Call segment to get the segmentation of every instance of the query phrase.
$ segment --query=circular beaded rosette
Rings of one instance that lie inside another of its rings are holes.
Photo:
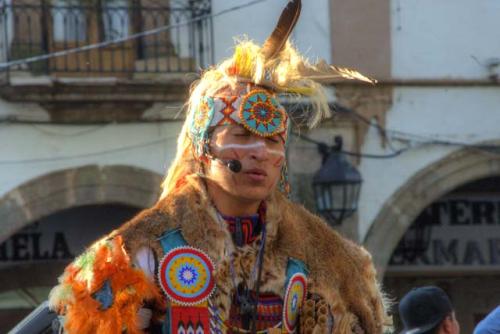
[[[306,288],[307,290],[306,276],[301,273],[295,273],[290,279],[287,288],[284,301],[283,316],[283,322],[285,329],[289,332],[293,332],[295,331],[298,318],[306,297]]]
[[[215,288],[215,284],[213,274],[214,266],[209,256],[200,250],[190,247],[186,246],[175,248],[167,253],[161,261],[158,274],[160,285],[168,297],[173,301],[183,305],[194,305],[204,301],[209,298]]]
[[[241,120],[241,124],[248,130],[258,135],[265,137],[269,137],[284,132],[286,128],[287,117],[286,112],[281,104],[280,105],[277,99],[264,90],[253,90],[244,96],[241,102],[239,115]]]

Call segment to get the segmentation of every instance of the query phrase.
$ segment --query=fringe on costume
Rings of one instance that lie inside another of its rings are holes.
[[[128,334],[143,333],[138,327],[137,312],[146,299],[161,302],[160,292],[153,282],[140,270],[132,266],[130,259],[123,246],[122,238],[118,236],[111,239],[103,240],[97,242],[68,266],[63,274],[59,279],[60,284],[52,290],[49,298],[50,308],[65,316],[64,327],[68,333],[120,333],[125,330]],[[110,285],[113,299],[110,307],[104,309],[100,303],[93,296],[107,281]]]

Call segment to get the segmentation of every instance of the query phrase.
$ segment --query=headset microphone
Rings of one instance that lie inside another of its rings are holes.
[[[207,153],[206,154],[210,159],[218,161],[228,168],[231,172],[235,173],[239,173],[242,169],[242,165],[240,161],[236,159],[224,160],[217,158],[211,154],[210,153],[207,145],[206,149],[205,147]]]
[[[225,162],[225,164],[228,168],[228,169],[234,173],[239,173],[242,169],[242,165],[240,161],[235,159],[233,159]]]

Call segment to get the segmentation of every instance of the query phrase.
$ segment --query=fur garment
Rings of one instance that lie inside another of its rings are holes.
[[[359,246],[343,238],[322,220],[299,205],[291,202],[276,190],[266,201],[266,224],[267,234],[261,286],[260,291],[272,293],[283,297],[284,291],[286,266],[288,258],[293,258],[303,261],[309,270],[308,281],[308,292],[321,297],[329,305],[334,318],[334,334],[357,332],[375,334],[382,333],[386,317],[382,295],[376,280],[376,274],[369,253]],[[138,251],[147,247],[153,249],[157,259],[161,259],[164,255],[158,238],[168,231],[178,228],[189,245],[200,249],[208,254],[215,263],[216,290],[211,299],[226,319],[229,313],[234,286],[234,279],[238,283],[245,280],[252,289],[251,274],[261,240],[257,240],[252,244],[238,248],[234,247],[231,236],[220,219],[207,194],[204,183],[199,177],[193,175],[174,193],[157,202],[155,206],[145,210],[111,234],[112,237],[120,236],[130,257],[134,258]],[[233,269],[231,274],[230,261],[232,257]]]

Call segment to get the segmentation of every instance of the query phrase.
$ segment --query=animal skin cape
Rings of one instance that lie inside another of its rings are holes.
[[[251,245],[235,248],[227,228],[219,221],[217,212],[208,197],[204,183],[199,176],[192,175],[176,192],[160,200],[151,208],[144,210],[117,230],[97,242],[71,264],[67,268],[60,279],[60,283],[51,293],[51,306],[64,316],[64,327],[70,333],[114,333],[124,330],[128,333],[141,333],[136,314],[145,305],[153,309],[153,321],[161,321],[170,304],[158,285],[157,276],[146,273],[134,264],[134,259],[143,249],[149,249],[156,259],[155,266],[165,254],[158,240],[166,232],[178,229],[188,245],[202,251],[210,257],[214,264],[215,288],[210,300],[226,319],[230,309],[235,282],[247,281],[257,256],[257,248]],[[376,280],[376,273],[369,254],[366,250],[341,236],[333,230],[320,218],[299,205],[293,203],[276,190],[266,201],[266,227],[267,233],[260,291],[283,296],[287,259],[292,258],[303,262],[308,269],[307,284],[308,296],[318,296],[328,304],[333,318],[333,333],[382,333],[386,316],[382,294]],[[304,329],[304,321],[309,315],[302,314],[301,323]],[[315,333],[326,332],[316,328]]]

